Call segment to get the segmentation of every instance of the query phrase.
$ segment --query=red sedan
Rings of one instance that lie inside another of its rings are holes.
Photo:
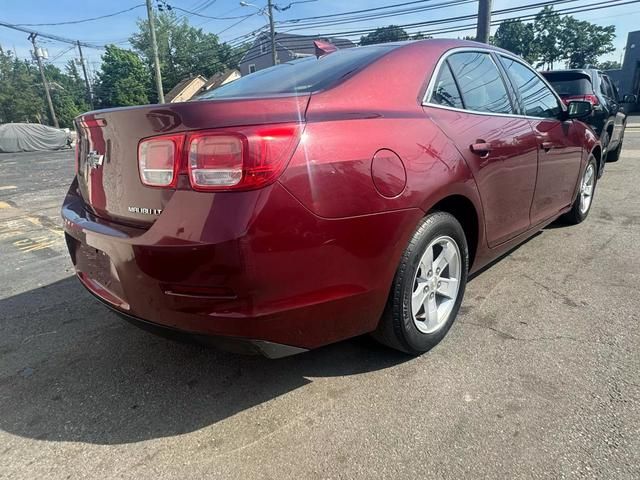
[[[592,130],[579,120],[591,112],[588,101],[564,105],[543,78],[522,60],[505,51],[468,41],[430,40],[354,48],[284,64],[249,75],[190,102],[96,111],[78,117],[77,173],[62,207],[67,243],[79,279],[92,294],[126,318],[144,326],[185,332],[274,357],[290,354],[371,332],[384,343],[410,354],[424,353],[443,338],[458,314],[468,276],[561,216],[576,224],[589,214],[601,148]]]

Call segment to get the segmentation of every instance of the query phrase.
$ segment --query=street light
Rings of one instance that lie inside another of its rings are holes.
[[[275,41],[275,33],[273,15],[273,9],[272,0],[267,0],[267,6],[265,11],[265,7],[261,8],[254,4],[244,1],[239,2],[240,6],[247,7],[252,7],[257,9],[260,14],[264,14],[268,16],[269,20],[271,49],[272,63],[274,66],[278,63],[277,58],[276,46]]]

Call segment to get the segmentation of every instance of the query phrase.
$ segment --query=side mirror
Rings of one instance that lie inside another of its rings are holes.
[[[637,98],[636,95],[626,94],[628,95],[624,95],[623,98],[622,102],[625,103],[635,103],[637,102]]]
[[[567,118],[572,119],[580,119],[584,118],[588,116],[592,113],[593,108],[591,103],[587,101],[570,101],[567,106]]]

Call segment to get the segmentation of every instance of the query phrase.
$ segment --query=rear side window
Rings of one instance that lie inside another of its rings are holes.
[[[557,98],[552,91],[533,70],[519,62],[507,57],[500,56],[501,60],[514,86],[519,93],[523,104],[525,115],[530,116],[544,118],[557,118],[562,111]]]
[[[215,98],[252,97],[273,94],[300,93],[309,93],[327,88],[338,83],[346,76],[368,65],[396,47],[389,45],[378,45],[373,46],[350,48],[337,51],[320,58],[312,56],[296,60],[258,71],[198,96],[198,100],[205,100]]]
[[[463,102],[466,109],[483,112],[508,114],[514,113],[506,87],[499,71],[489,54],[478,52],[463,52],[452,54],[447,60],[459,87]]]
[[[612,99],[617,99],[617,93],[615,90],[615,88],[610,80],[608,76],[604,75],[601,76],[601,82],[602,80],[604,94],[608,97]]]
[[[463,108],[462,99],[457,86],[452,75],[448,64],[445,60],[441,68],[436,81],[431,98],[431,102],[445,106],[459,108]]]

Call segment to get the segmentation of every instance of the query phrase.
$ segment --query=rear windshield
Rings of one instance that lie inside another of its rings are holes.
[[[308,93],[324,89],[332,86],[351,73],[364,67],[396,47],[389,45],[380,45],[369,47],[357,47],[336,51],[318,59],[314,56],[304,58],[288,62],[253,73],[200,95],[197,99],[202,100],[217,98],[242,97],[261,96],[267,94]]]
[[[550,75],[546,74],[544,75],[548,82],[552,85],[559,95],[564,96],[579,95],[590,94],[594,92],[590,80],[583,76],[568,74],[556,74]]]

